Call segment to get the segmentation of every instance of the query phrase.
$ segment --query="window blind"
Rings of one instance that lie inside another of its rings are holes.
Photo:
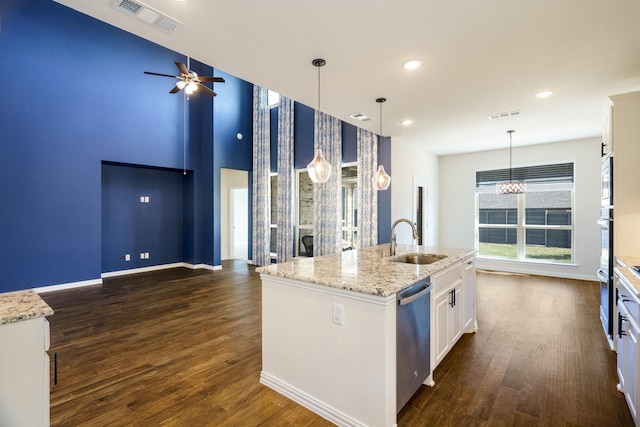
[[[561,163],[559,164],[541,165],[513,168],[511,174],[512,181],[524,181],[528,183],[567,182],[574,182],[574,163]],[[500,169],[476,171],[476,187],[494,185],[499,182],[509,181],[510,177],[510,168]]]

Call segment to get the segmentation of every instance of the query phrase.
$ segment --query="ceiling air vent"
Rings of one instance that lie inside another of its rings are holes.
[[[362,113],[358,112],[350,115],[351,118],[361,121],[370,121],[371,119],[371,118]]]
[[[136,18],[165,32],[170,33],[176,30],[178,26],[183,24],[181,22],[141,2],[132,0],[113,0],[111,4],[113,8]]]
[[[522,110],[514,110],[516,111],[504,112],[505,113],[492,114],[488,116],[489,120],[493,120],[505,118],[509,117],[518,116],[522,114]]]

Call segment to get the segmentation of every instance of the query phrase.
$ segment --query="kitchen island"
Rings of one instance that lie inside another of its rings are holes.
[[[412,253],[438,254],[445,257],[430,264],[418,265],[392,261],[388,244],[313,258],[303,258],[259,268],[262,280],[263,362],[260,382],[270,387],[338,425],[355,426],[392,426],[396,424],[397,405],[396,400],[396,293],[430,277],[432,284],[430,324],[431,332],[431,372],[464,330],[469,333],[475,330],[474,275],[474,250],[401,245],[397,245],[397,255]],[[447,298],[440,311],[436,305],[441,295]],[[424,384],[433,385],[433,378],[431,373]],[[458,325],[461,332],[457,337],[452,332]]]
[[[53,311],[39,295],[32,290],[0,293],[0,426],[49,426],[49,357],[46,352],[49,348],[49,324],[45,316],[53,316]]]

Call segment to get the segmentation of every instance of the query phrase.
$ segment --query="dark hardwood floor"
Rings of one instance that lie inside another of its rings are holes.
[[[225,261],[221,271],[176,269],[105,279],[103,285],[46,293],[41,296],[56,310],[51,322],[51,351],[59,355],[59,384],[51,392],[51,426],[161,425],[174,426],[326,426],[332,424],[258,383],[261,366],[261,288],[258,274],[243,262]],[[522,426],[530,425],[627,426],[634,425],[622,394],[616,391],[615,354],[609,350],[598,320],[598,287],[596,283],[528,276],[477,273],[479,332],[465,335],[435,371],[435,388],[423,386],[399,414],[399,426],[453,425]]]

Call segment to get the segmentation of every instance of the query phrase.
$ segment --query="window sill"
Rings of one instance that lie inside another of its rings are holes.
[[[567,263],[530,259],[513,259],[496,257],[477,255],[476,259],[485,261],[489,263],[505,263],[515,265],[545,266],[556,267],[568,267],[577,268],[580,266],[578,264],[571,262]]]

